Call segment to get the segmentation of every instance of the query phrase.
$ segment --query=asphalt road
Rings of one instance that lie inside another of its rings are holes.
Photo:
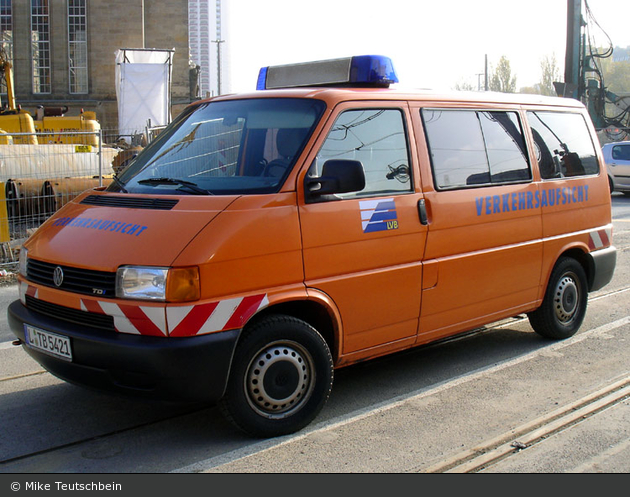
[[[10,303],[18,298],[17,286],[14,284],[2,284],[0,287],[0,347],[5,342],[12,341],[14,337],[10,331],[8,326],[6,310],[7,307]]]
[[[630,198],[613,195],[614,241],[619,250],[617,270],[612,284],[590,296],[588,315],[580,331],[571,339],[558,342],[545,340],[533,333],[526,319],[516,317],[457,339],[368,362],[338,371],[330,400],[314,424],[296,435],[267,440],[250,439],[231,427],[213,406],[182,406],[115,397],[69,385],[42,371],[20,348],[12,347],[3,323],[0,333],[0,414],[4,429],[0,431],[0,473],[231,473],[378,472],[387,473],[474,472],[516,473],[597,472],[626,473],[630,470],[630,313]],[[10,302],[12,289],[0,288],[0,297]]]

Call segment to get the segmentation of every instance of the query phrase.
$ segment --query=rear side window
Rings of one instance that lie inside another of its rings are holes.
[[[537,157],[542,178],[549,179],[580,176],[598,174],[599,168],[595,148],[583,116],[575,113],[549,112],[536,112],[530,111],[527,115],[534,140]]]
[[[532,177],[521,125],[516,112],[501,111],[454,110],[438,109],[422,109],[422,116],[432,161],[435,184],[437,189],[448,189],[530,181]]]
[[[617,145],[612,148],[612,158],[616,160],[621,160],[630,161],[630,145]]]

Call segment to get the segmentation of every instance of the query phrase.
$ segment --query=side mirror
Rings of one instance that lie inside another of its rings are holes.
[[[365,175],[362,162],[354,160],[332,159],[325,162],[322,168],[322,175],[319,177],[311,177],[306,179],[306,185],[307,191],[313,199],[323,195],[329,195],[361,191],[365,188]]]

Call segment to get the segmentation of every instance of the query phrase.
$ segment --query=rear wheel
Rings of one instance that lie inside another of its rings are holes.
[[[587,281],[585,272],[581,265],[573,258],[562,258],[557,263],[551,275],[549,282],[541,307],[528,315],[531,326],[539,334],[545,337],[555,339],[564,339],[573,336],[581,325],[585,316],[587,304]]]
[[[226,394],[221,402],[221,408],[228,419],[245,432],[258,437],[273,437],[298,431],[310,423],[322,409],[331,391],[333,378],[333,361],[327,344],[320,334],[306,322],[287,316],[278,315],[267,317],[245,330],[236,350]]]

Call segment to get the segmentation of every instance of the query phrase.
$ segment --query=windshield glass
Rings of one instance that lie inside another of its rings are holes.
[[[302,150],[326,105],[319,100],[262,98],[203,103],[185,111],[154,140],[119,176],[109,187],[108,191],[136,193],[210,195],[268,193],[278,191]]]

